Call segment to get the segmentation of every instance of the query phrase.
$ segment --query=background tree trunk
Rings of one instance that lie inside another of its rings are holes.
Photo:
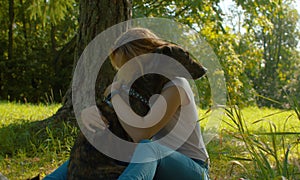
[[[131,2],[128,0],[80,0],[79,33],[78,31],[76,49],[74,55],[74,60],[73,73],[82,52],[91,40],[104,30],[116,24],[127,20],[131,18]],[[118,167],[114,163],[110,163],[114,160],[107,157],[94,148],[86,139],[82,133],[80,132],[71,151],[69,169],[68,179],[116,179],[125,167]],[[70,120],[76,123],[74,112],[73,112],[71,83],[63,99],[63,105],[57,112],[54,117],[58,119]],[[99,76],[96,83],[97,98],[102,99],[102,94],[113,78],[115,72],[109,61],[105,61],[101,69],[105,75],[105,78],[100,78],[104,76]],[[94,163],[90,161],[94,159]]]
[[[8,59],[11,60],[12,60],[13,56],[13,33],[14,17],[15,17],[14,12],[14,0],[10,0],[9,3],[9,27],[8,38],[9,40],[8,44],[9,42],[8,49]]]

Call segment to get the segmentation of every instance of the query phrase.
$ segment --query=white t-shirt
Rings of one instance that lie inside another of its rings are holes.
[[[191,158],[199,159],[205,162],[208,160],[208,155],[201,133],[199,121],[197,108],[195,103],[194,96],[193,92],[188,81],[184,78],[177,77],[173,80],[167,83],[164,87],[164,89],[168,87],[176,85],[182,87],[185,91],[189,99],[189,103],[185,105],[181,105],[181,106],[176,112],[168,124],[156,134],[151,138],[158,141],[159,143],[179,152]],[[176,130],[174,132],[174,126]]]

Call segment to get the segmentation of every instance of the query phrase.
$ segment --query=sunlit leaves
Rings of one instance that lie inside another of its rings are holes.
[[[237,101],[243,96],[243,92],[242,88],[244,83],[241,75],[244,69],[243,64],[239,58],[239,56],[236,52],[233,44],[237,43],[237,36],[233,34],[227,33],[222,17],[222,11],[218,4],[219,0],[213,0],[194,1],[190,0],[186,1],[181,1],[177,0],[173,1],[163,1],[146,0],[142,1],[134,1],[134,15],[138,17],[162,17],[171,18],[177,21],[185,24],[196,30],[208,43],[212,48],[219,59],[223,69],[224,70],[227,83],[227,90],[232,96],[236,96]],[[205,84],[206,95],[209,95],[209,87]]]
[[[293,78],[295,61],[296,57],[294,56],[297,51],[296,46],[299,40],[299,31],[296,27],[299,16],[296,11],[290,5],[294,0],[268,0],[264,1],[256,0],[250,0],[244,1],[236,0],[235,2],[241,7],[245,14],[243,27],[247,31],[242,36],[242,40],[238,48],[246,68],[245,71],[250,79],[253,81],[255,90],[261,95],[273,99],[284,101],[284,95],[282,92],[282,88],[286,86],[291,80]],[[258,103],[261,105],[271,105],[272,103],[267,100],[259,99]]]
[[[56,24],[62,20],[63,20],[68,11],[73,10],[73,9],[75,5],[75,0],[32,0],[32,4],[29,8],[29,10],[31,14],[31,18],[35,20],[39,17],[44,24],[48,21],[49,21],[54,24]]]

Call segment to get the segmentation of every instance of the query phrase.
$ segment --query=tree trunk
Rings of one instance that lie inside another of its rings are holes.
[[[8,40],[9,38],[8,53],[8,60],[12,60],[13,52],[13,32],[14,16],[14,0],[10,0],[9,3],[9,21],[10,19],[9,25]]]
[[[93,38],[106,29],[116,24],[130,19],[131,15],[131,2],[128,0],[80,0],[79,4],[80,4],[79,31],[77,37],[77,43],[74,55],[74,60],[73,73],[80,56],[84,49]],[[68,179],[116,179],[125,167],[115,166],[112,159],[107,157],[94,148],[86,139],[82,133],[80,132],[78,137],[72,149],[70,157],[70,161],[68,169]],[[72,102],[72,94],[71,83],[63,99],[63,105],[54,116],[55,118],[69,120],[76,122]],[[99,76],[96,83],[96,95],[97,99],[102,99],[102,95],[105,89],[112,80],[115,73],[109,61],[107,61],[102,66],[101,70],[105,74],[105,78],[100,78],[104,76]],[[115,129],[121,133],[124,133],[118,125]]]
[[[99,1],[95,0],[80,0],[79,30],[77,38],[77,42],[76,49],[74,54],[73,73],[81,54],[90,41],[100,33],[104,30],[114,25],[127,20],[131,19],[131,0],[103,0]],[[72,100],[72,96],[71,83],[66,93],[63,98],[63,106],[59,109],[55,115],[56,118],[61,119],[74,119],[75,116],[73,111]],[[109,82],[107,79],[104,79],[99,82],[101,90],[103,90]],[[113,69],[109,67],[102,69],[109,69],[107,72],[108,80],[113,74]],[[110,64],[105,63],[104,66],[110,66]]]
[[[28,47],[28,41],[27,30],[26,25],[27,21],[26,23],[25,9],[23,0],[20,0],[21,10],[21,17],[23,29],[23,34],[25,42],[25,47]],[[26,48],[25,51],[26,58],[27,60],[28,52],[28,48]]]

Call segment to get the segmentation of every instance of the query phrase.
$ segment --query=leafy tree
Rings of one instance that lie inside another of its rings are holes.
[[[222,10],[219,6],[219,0],[189,1],[162,1],[145,0],[141,1],[134,1],[133,15],[137,17],[163,17],[170,18],[188,25],[200,34],[210,45],[218,57],[223,68],[224,74],[226,78],[227,90],[233,102],[242,104],[244,102],[252,98],[253,100],[252,87],[248,85],[247,79],[243,76],[244,65],[240,59],[235,47],[239,45],[236,43],[237,35],[231,33],[230,29],[224,27],[224,21],[222,15],[223,14]],[[197,83],[199,90],[200,98],[201,102],[204,102],[204,107],[210,106],[210,87],[208,81],[202,81]]]
[[[56,20],[56,24],[50,21],[42,22],[42,18],[36,15],[35,19],[31,19],[33,13],[32,2],[28,0],[21,0],[19,1],[11,1],[11,3],[1,1],[1,23],[4,25],[0,27],[1,31],[0,35],[1,39],[1,52],[0,67],[1,71],[0,82],[1,91],[0,94],[1,99],[17,100],[33,102],[52,102],[61,100],[62,94],[69,86],[61,82],[71,79],[72,64],[73,60],[72,54],[72,50],[75,46],[75,32],[77,25],[77,18],[76,3],[73,8],[68,8],[69,10],[62,19]],[[11,11],[15,12],[10,14],[14,14],[13,21],[9,15]]]
[[[244,28],[246,29],[247,34],[243,35],[243,40],[242,45],[243,49],[241,54],[247,68],[246,72],[248,76],[252,81],[259,98],[257,102],[260,106],[268,106],[275,105],[268,99],[272,99],[281,102],[285,101],[284,89],[290,82],[293,78],[293,74],[295,74],[294,67],[297,62],[297,45],[299,38],[299,29],[297,29],[297,23],[299,20],[299,13],[289,5],[292,1],[287,0],[285,1],[277,0],[279,1],[235,1],[242,7],[245,12]],[[276,105],[275,106],[279,107],[281,103]]]

